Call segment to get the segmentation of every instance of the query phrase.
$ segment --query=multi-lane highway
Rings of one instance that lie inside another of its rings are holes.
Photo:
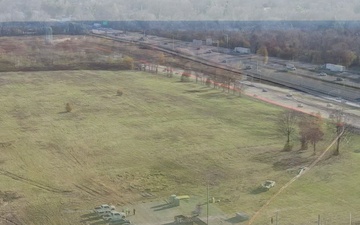
[[[318,72],[313,72],[317,66],[298,62],[291,62],[297,69],[293,71],[287,71],[283,69],[287,61],[275,58],[269,58],[267,64],[264,64],[262,58],[256,55],[250,54],[241,55],[235,54],[230,50],[213,46],[197,46],[190,42],[179,41],[179,40],[147,35],[145,37],[143,33],[125,32],[112,30],[106,32],[100,31],[94,31],[97,33],[128,42],[138,42],[136,43],[157,47],[155,48],[178,53],[191,59],[209,63],[214,66],[225,68],[245,74],[250,79],[254,77],[261,82],[254,87],[248,87],[247,92],[265,99],[272,99],[278,101],[293,107],[301,106],[301,110],[311,112],[320,112],[324,115],[329,116],[334,108],[341,108],[347,112],[353,123],[360,127],[359,121],[360,113],[360,83],[355,80],[360,80],[360,76],[355,74],[345,73],[334,75],[320,76]],[[268,81],[280,84],[297,90],[297,94],[290,98],[285,95],[290,91],[287,89],[280,89],[265,85],[262,81]],[[337,77],[341,77],[343,81],[336,81]],[[263,89],[270,90],[263,93]]]
[[[360,75],[348,73],[344,73],[333,75],[319,76],[319,72],[312,72],[319,66],[298,62],[291,62],[297,69],[294,71],[288,71],[284,70],[284,66],[289,61],[269,57],[267,65],[262,62],[264,61],[259,55],[248,54],[242,55],[238,54],[234,54],[231,50],[214,46],[209,46],[203,45],[199,46],[189,42],[148,35],[144,36],[144,33],[124,32],[112,30],[107,30],[105,35],[125,41],[137,42],[154,46],[165,50],[177,52],[195,59],[204,60],[218,66],[225,67],[240,71],[244,74],[252,76],[261,79],[277,83],[310,93],[316,93],[344,99],[350,101],[360,103]],[[244,68],[252,66],[248,71]],[[96,31],[101,33],[102,31]]]

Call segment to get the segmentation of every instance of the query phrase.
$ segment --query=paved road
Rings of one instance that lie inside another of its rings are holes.
[[[334,110],[341,110],[347,115],[348,119],[348,123],[360,128],[360,104],[356,105],[333,98],[329,98],[326,96],[315,96],[302,92],[284,88],[277,87],[269,85],[258,83],[253,83],[253,88],[251,83],[245,91],[249,95],[258,99],[285,107],[311,114],[319,113],[325,118],[329,118]],[[263,91],[265,88],[266,92]]]
[[[351,103],[342,99],[360,99],[360,89],[349,88],[343,84],[350,84],[351,82],[347,80],[341,83],[332,82],[332,83],[323,81],[336,78],[331,76],[320,77],[316,74],[302,68],[314,69],[314,65],[301,63],[292,63],[301,68],[290,72],[279,72],[287,61],[273,58],[270,58],[268,65],[264,66],[259,65],[259,60],[255,60],[253,55],[233,55],[221,53],[229,51],[228,49],[218,48],[211,46],[203,46],[199,47],[187,42],[148,35],[142,42],[158,46],[170,50],[176,49],[184,51],[193,56],[224,66],[228,66],[235,69],[243,68],[246,65],[253,65],[252,70],[243,70],[243,73],[251,75],[256,74],[258,78],[263,79],[270,78],[281,83],[291,83],[293,87],[304,92],[296,91],[289,89],[272,86],[259,83],[247,86],[246,93],[249,95],[268,102],[308,113],[315,113],[320,112],[323,117],[328,118],[335,109],[344,111],[348,116],[350,123],[360,128],[360,102]],[[117,37],[128,41],[137,41],[144,36],[139,33],[128,32]],[[351,83],[355,87],[360,86],[360,83]],[[109,33],[108,36],[116,37],[112,34]],[[292,97],[287,96],[291,91]],[[181,69],[177,73],[182,74]],[[263,92],[264,88],[268,92]]]
[[[129,41],[137,41],[141,40],[140,42],[157,46],[165,49],[178,51],[222,66],[227,66],[239,70],[247,65],[252,65],[253,69],[249,71],[244,71],[245,75],[247,73],[263,79],[267,79],[276,81],[285,85],[290,85],[294,88],[301,88],[303,91],[318,92],[332,96],[341,97],[348,100],[360,102],[360,81],[360,76],[355,74],[345,73],[338,76],[350,78],[342,81],[336,81],[336,76],[317,76],[320,74],[310,71],[318,67],[315,65],[297,62],[291,62],[298,68],[296,71],[288,72],[280,72],[288,61],[270,57],[268,65],[262,65],[260,57],[252,54],[246,55],[235,55],[231,53],[231,50],[212,46],[195,46],[191,43],[177,40],[148,35],[144,38],[142,33],[129,32],[117,36],[113,35],[118,31],[114,31],[110,32],[106,35]],[[350,86],[356,87],[351,89]]]
[[[305,113],[312,114],[320,113],[323,118],[330,118],[330,115],[336,110],[340,110],[344,112],[347,116],[348,122],[354,126],[360,128],[360,104],[354,104],[345,101],[341,99],[332,98],[325,95],[323,96],[316,96],[299,91],[282,87],[273,86],[259,82],[252,82],[251,79],[242,82],[245,86],[245,94],[251,97],[256,98],[263,101],[283,107],[300,111]],[[177,68],[173,71],[178,75],[182,74],[183,70]]]

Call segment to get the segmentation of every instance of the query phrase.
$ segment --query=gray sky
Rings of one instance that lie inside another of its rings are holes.
[[[249,20],[360,20],[360,0],[0,0],[0,21],[25,21],[30,20],[41,21],[53,19],[58,19],[71,18],[77,20],[242,20],[240,21]]]

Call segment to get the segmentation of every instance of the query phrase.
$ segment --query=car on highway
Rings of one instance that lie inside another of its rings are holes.
[[[245,68],[245,70],[249,70],[253,68],[252,67],[251,65],[247,65]]]
[[[319,73],[319,76],[327,76],[327,73],[323,72]]]
[[[344,79],[340,77],[338,77],[337,76],[336,81],[343,81]]]

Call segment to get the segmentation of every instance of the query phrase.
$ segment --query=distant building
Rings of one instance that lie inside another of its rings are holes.
[[[239,47],[235,47],[234,50],[234,52],[244,54],[250,54],[250,49],[249,48]]]
[[[205,41],[205,44],[211,46],[213,44],[213,40],[211,38],[207,38]]]
[[[331,71],[336,72],[341,72],[345,71],[345,67],[341,65],[339,65],[327,63],[326,65],[325,63],[325,68]]]
[[[45,43],[48,44],[52,44],[53,38],[53,31],[51,27],[49,26],[50,27],[46,27],[45,30]]]
[[[199,46],[203,45],[203,41],[201,40],[193,39],[193,43],[192,41],[193,46]]]

